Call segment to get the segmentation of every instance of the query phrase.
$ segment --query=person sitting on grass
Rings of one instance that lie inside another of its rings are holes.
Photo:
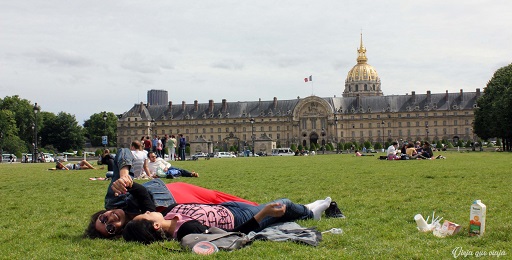
[[[434,157],[434,154],[431,146],[429,142],[425,141],[423,144],[422,151],[417,153],[420,154],[427,159],[430,159]]]
[[[51,168],[48,170],[80,170],[97,169],[85,160],[83,160],[78,163],[74,164],[75,163],[69,163],[65,165],[60,161],[58,161],[56,162],[56,166],[55,168]]]
[[[238,231],[246,234],[252,231],[260,231],[272,224],[312,218],[319,221],[322,213],[331,206],[331,197],[325,199],[316,201],[306,205],[297,204],[292,202],[288,199],[280,199],[269,203],[256,206],[238,202],[229,202],[213,205],[196,204],[176,205],[172,205],[162,212],[154,212],[148,211],[144,214],[136,216],[132,221],[128,222],[123,231],[123,238],[127,241],[135,241],[145,244],[149,244],[153,242],[171,239],[181,240],[186,234],[195,234],[204,233],[209,227],[215,227],[223,229],[227,231]]]
[[[190,172],[186,170],[170,166],[172,165],[160,157],[157,157],[157,154],[154,152],[149,152],[148,154],[149,160],[148,167],[152,177],[176,178],[181,176],[182,177],[199,177],[199,174],[194,171]]]
[[[410,144],[407,144],[406,152],[407,156],[411,159],[427,159],[422,154],[418,153],[416,149],[412,143],[408,143]]]
[[[397,152],[398,142],[395,141],[388,147],[387,152],[387,159],[390,160],[400,160],[400,156],[397,155]]]

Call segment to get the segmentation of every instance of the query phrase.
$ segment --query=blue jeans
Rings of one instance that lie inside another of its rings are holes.
[[[306,219],[313,218],[313,212],[305,207],[304,205],[298,204],[292,202],[288,199],[279,199],[272,202],[278,202],[282,204],[286,205],[286,211],[284,215],[278,218],[274,217],[266,217],[259,223],[260,227],[259,229],[254,231],[260,231],[265,228],[275,223],[285,222]],[[256,206],[240,202],[227,202],[220,204],[227,208],[231,211],[234,217],[235,223],[235,227],[237,227],[249,220],[257,214],[260,210],[264,208],[266,204],[263,204]]]
[[[118,151],[114,160],[114,167],[113,176],[107,190],[105,198],[105,209],[123,208],[124,209],[131,213],[138,213],[138,204],[137,199],[130,194],[122,194],[116,197],[111,187],[113,183],[120,178],[120,169],[126,166],[130,166],[130,175],[133,179],[133,173],[131,170],[131,166],[134,159],[133,155],[129,149],[125,148],[120,148]],[[159,179],[155,179],[142,184],[142,185],[146,187],[152,197],[156,207],[163,206],[168,206],[176,202],[163,181]]]

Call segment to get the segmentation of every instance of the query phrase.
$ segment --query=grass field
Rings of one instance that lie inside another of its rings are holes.
[[[347,218],[298,221],[302,226],[315,227],[322,231],[335,227],[343,228],[343,235],[325,234],[318,248],[287,242],[257,241],[248,247],[234,252],[220,252],[214,257],[221,259],[454,259],[452,252],[459,253],[459,258],[471,258],[481,254],[499,254],[501,259],[511,258],[512,216],[511,190],[512,176],[511,153],[481,152],[460,153],[447,151],[445,160],[380,161],[375,157],[354,157],[350,155],[321,155],[305,157],[271,157],[222,159],[176,162],[176,166],[199,172],[201,178],[180,178],[179,181],[219,190],[262,203],[278,198],[286,197],[297,203],[307,203],[330,196],[336,201]],[[89,240],[81,237],[91,214],[102,208],[108,181],[89,181],[88,177],[102,177],[105,170],[69,171],[47,171],[53,164],[4,164],[0,164],[0,196],[1,200],[0,223],[0,259],[158,259],[190,259],[198,256],[187,253],[168,252],[159,243],[148,246],[121,241]],[[462,232],[452,237],[438,238],[429,233],[418,233],[413,218],[415,214],[430,215],[434,211],[443,218],[462,225]],[[470,203],[480,198],[487,206],[486,234],[482,237],[468,237]],[[179,244],[171,240],[163,245],[170,248],[179,248]]]

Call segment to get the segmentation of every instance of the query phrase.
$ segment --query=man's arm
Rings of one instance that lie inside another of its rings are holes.
[[[130,166],[123,166],[120,170],[120,178],[113,183],[111,187],[115,194],[117,196],[121,194],[125,194],[127,192],[127,188],[131,187],[133,183],[133,181],[129,173]]]

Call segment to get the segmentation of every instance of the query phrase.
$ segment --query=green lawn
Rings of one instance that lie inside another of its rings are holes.
[[[511,153],[482,152],[447,152],[444,160],[381,161],[374,157],[354,157],[350,155],[321,155],[305,157],[273,157],[221,159],[175,162],[176,166],[199,172],[201,178],[181,178],[177,180],[208,188],[219,190],[261,203],[285,196],[299,203],[307,203],[330,196],[337,202],[347,218],[299,221],[302,226],[315,226],[321,231],[340,226],[345,232],[341,235],[325,234],[322,243],[317,247],[289,243],[258,241],[239,251],[218,253],[214,257],[224,259],[395,259],[453,259],[452,251],[457,248],[476,254],[480,252],[501,254],[502,258],[511,258],[512,217],[511,188]],[[124,259],[173,259],[199,257],[188,253],[175,253],[167,251],[159,243],[148,246],[117,241],[83,239],[81,235],[91,214],[102,208],[108,181],[89,181],[89,177],[102,177],[105,170],[69,171],[46,171],[54,164],[0,164],[0,192],[2,209],[0,215],[0,259],[80,259],[101,258]],[[429,233],[418,233],[413,217],[419,212],[425,217],[433,212],[445,219],[462,225],[462,232],[452,237],[438,238]],[[470,203],[480,198],[487,206],[487,227],[484,237],[468,237]],[[177,242],[165,242],[165,247],[180,248]]]

